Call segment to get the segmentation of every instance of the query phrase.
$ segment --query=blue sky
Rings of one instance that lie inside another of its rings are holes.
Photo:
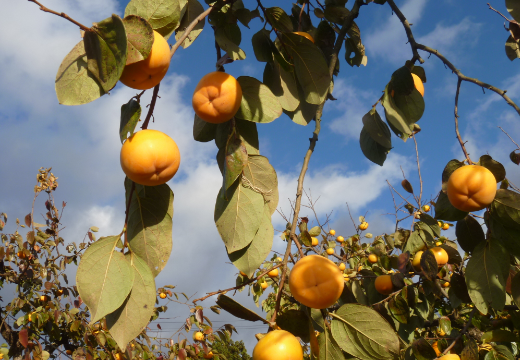
[[[101,236],[120,233],[124,220],[124,176],[119,164],[120,145],[118,132],[120,109],[136,92],[119,84],[111,93],[87,105],[71,107],[59,105],[54,92],[54,78],[62,59],[80,39],[79,29],[63,19],[39,11],[37,5],[24,1],[4,1],[1,6],[4,17],[0,25],[0,144],[1,162],[0,212],[7,212],[10,217],[6,231],[13,231],[14,217],[23,218],[30,210],[35,176],[39,167],[51,167],[61,182],[55,197],[68,203],[62,223],[67,227],[62,234],[66,241],[81,241],[89,226],[99,226]],[[393,72],[412,56],[403,28],[388,6],[371,4],[363,7],[357,20],[368,57],[367,67],[352,68],[342,59],[340,76],[336,79],[334,95],[338,100],[326,104],[321,133],[305,184],[315,198],[320,197],[316,209],[321,219],[332,210],[331,225],[339,235],[349,236],[355,232],[345,207],[348,202],[355,218],[366,213],[370,232],[377,234],[393,232],[393,217],[382,215],[393,211],[393,203],[386,183],[387,179],[399,189],[402,168],[415,188],[419,188],[413,141],[405,143],[393,136],[393,150],[382,168],[365,159],[359,147],[361,118],[377,100]],[[191,107],[191,95],[200,77],[214,69],[216,59],[211,28],[207,25],[192,47],[176,52],[163,83],[151,128],[164,131],[178,143],[182,157],[180,171],[169,184],[174,192],[173,252],[167,267],[157,278],[157,286],[172,284],[189,295],[203,296],[207,292],[234,286],[236,270],[229,262],[213,221],[213,207],[222,180],[215,159],[217,149],[214,143],[197,143],[192,138],[193,111]],[[463,73],[507,90],[512,100],[520,102],[519,60],[512,62],[505,55],[504,44],[509,34],[503,29],[503,19],[487,8],[486,1],[420,0],[398,0],[397,4],[413,25],[412,29],[419,42],[439,50]],[[453,112],[456,78],[438,59],[422,54],[428,80],[425,86],[426,111],[419,123],[423,131],[417,136],[424,184],[424,198],[434,197],[440,189],[441,172],[448,160],[464,158],[455,138]],[[501,126],[520,142],[519,116],[499,96],[469,83],[463,83],[459,102],[460,130],[473,160],[486,153],[505,165],[510,180],[518,186],[520,182],[518,167],[510,162],[508,154],[516,148],[496,126]],[[283,115],[271,124],[258,125],[261,154],[267,156],[277,171],[280,183],[280,207],[287,215],[296,189],[296,181],[314,124],[304,127],[295,124]],[[85,25],[104,19],[112,13],[123,15],[125,4],[114,0],[45,0],[44,5],[67,14]],[[235,76],[246,75],[262,79],[264,64],[256,62],[249,38],[263,26],[259,19],[253,19],[249,30],[243,27],[242,46],[248,59],[227,65],[225,70]],[[243,339],[251,350],[254,345],[254,333],[267,330],[256,323],[235,322],[240,333],[235,339]],[[167,317],[182,321],[188,315],[186,306],[171,304]],[[253,300],[244,292],[237,297],[246,306],[254,308]],[[276,229],[283,229],[285,222],[276,213],[272,218]],[[283,251],[285,245],[276,233],[273,250]],[[181,325],[163,323],[164,336]],[[492,2],[492,6],[506,14],[504,0]],[[233,317],[211,315],[212,320],[234,322]],[[280,6],[280,1],[264,0],[264,7]],[[245,0],[245,6],[254,10],[256,2]],[[151,94],[149,90],[141,103],[148,104]],[[303,208],[301,216],[312,215],[308,209]],[[210,298],[203,305],[214,305]],[[291,2],[284,2],[287,11]],[[450,229],[446,235],[455,237]]]

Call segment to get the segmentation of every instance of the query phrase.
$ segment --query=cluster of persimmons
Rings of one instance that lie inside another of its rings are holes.
[[[154,186],[166,183],[176,174],[180,163],[180,153],[174,139],[159,131],[146,129],[135,133],[126,140],[121,149],[120,160],[123,171],[131,180],[141,185]],[[296,262],[289,275],[289,285],[292,296],[300,303],[310,308],[325,309],[335,304],[341,295],[344,287],[345,281],[349,281],[348,275],[344,274],[345,263],[337,265],[328,258],[318,255],[308,255]],[[208,123],[219,124],[230,120],[238,111],[242,98],[242,91],[239,83],[234,77],[223,72],[211,72],[203,77],[196,87],[192,99],[192,106],[197,116]],[[484,209],[493,201],[496,191],[496,183],[494,175],[485,167],[471,164],[461,167],[452,173],[447,184],[447,193],[449,200],[454,207],[463,211],[472,212]],[[146,90],[158,85],[167,72],[170,62],[170,47],[164,38],[154,30],[154,42],[149,56],[144,60],[130,65],[125,68],[120,80],[125,85],[135,89]],[[287,331],[275,329],[260,339],[253,352],[253,360],[303,359],[303,351],[297,338]],[[420,259],[424,251],[432,251],[440,268],[448,262],[448,255],[438,242],[435,247],[417,252],[411,262],[417,273],[421,272]],[[379,275],[375,281],[375,289],[382,294],[389,295],[394,291],[391,275]],[[418,75],[412,74],[416,89],[424,96],[424,86]],[[368,261],[373,264],[379,260],[375,254],[368,254]],[[368,223],[363,221],[357,228],[362,231],[368,229]],[[202,341],[203,333],[195,333],[194,341]],[[268,275],[272,277],[278,277],[278,269],[274,269]],[[334,254],[334,248],[329,247],[325,250],[328,255]],[[312,246],[318,246],[318,239],[312,237]],[[309,34],[300,32],[299,34],[313,41]],[[335,240],[340,243],[344,242],[344,237],[338,236]],[[452,355],[445,355],[444,360],[454,359]],[[268,284],[264,281],[261,285],[265,290]],[[211,358],[214,354],[208,353],[204,358]],[[429,211],[429,206],[425,205],[422,210]],[[334,236],[336,231],[330,230],[329,235]],[[448,224],[443,224],[446,231]],[[449,286],[448,282],[442,286]]]

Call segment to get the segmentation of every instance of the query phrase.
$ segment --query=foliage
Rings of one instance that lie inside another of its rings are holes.
[[[40,169],[35,194],[47,193],[45,225],[33,222],[34,207],[12,234],[2,234],[0,253],[0,286],[16,285],[11,303],[0,308],[1,332],[9,347],[0,347],[0,354],[45,360],[63,355],[91,359],[189,359],[214,353],[214,359],[249,359],[242,343],[230,340],[235,327],[229,323],[216,330],[197,302],[219,293],[216,304],[209,309],[218,314],[222,309],[241,319],[262,322],[270,329],[285,329],[300,338],[307,359],[431,359],[443,353],[461,354],[464,359],[476,359],[480,350],[486,359],[518,357],[520,282],[520,190],[508,182],[504,165],[483,154],[478,163],[491,171],[501,188],[482,216],[455,209],[446,195],[445,183],[456,169],[472,163],[456,127],[458,140],[465,155],[464,161],[451,160],[439,176],[444,186],[436,197],[425,202],[421,182],[418,194],[407,179],[401,183],[408,197],[404,198],[390,183],[394,199],[396,225],[392,232],[375,236],[367,231],[368,221],[361,215],[355,233],[339,238],[316,216],[317,226],[308,229],[309,218],[300,215],[305,174],[318,139],[325,103],[333,98],[334,78],[340,71],[339,53],[345,44],[345,62],[352,67],[368,64],[360,30],[355,21],[362,7],[388,5],[403,24],[411,47],[412,58],[389,75],[381,96],[361,120],[360,147],[367,158],[382,167],[392,146],[391,132],[404,141],[411,138],[416,145],[421,129],[418,124],[427,106],[414,84],[412,73],[426,83],[426,73],[418,49],[436,56],[458,76],[455,115],[461,81],[469,81],[498,93],[520,113],[520,109],[499,88],[466,77],[438,52],[414,41],[410,25],[393,0],[355,0],[349,9],[345,0],[301,1],[293,6],[289,15],[279,6],[265,8],[259,0],[255,9],[248,9],[242,1],[207,0],[208,10],[197,0],[130,0],[123,19],[115,14],[87,28],[62,13],[53,12],[81,27],[84,36],[63,60],[56,77],[56,94],[61,105],[86,104],[108,93],[116,85],[126,65],[148,58],[154,29],[168,39],[175,33],[171,57],[179,47],[188,48],[203,30],[206,16],[214,31],[218,69],[245,58],[241,27],[257,26],[251,40],[257,61],[266,63],[262,81],[244,75],[237,79],[244,91],[237,115],[222,124],[209,124],[195,115],[193,139],[203,142],[214,141],[218,151],[216,158],[222,174],[222,187],[216,198],[214,220],[227,254],[240,273],[235,286],[186,303],[168,285],[156,289],[155,278],[163,270],[172,250],[173,192],[169,185],[144,186],[125,179],[126,218],[119,234],[96,239],[93,226],[80,244],[66,242],[59,235],[63,209],[57,210],[52,193],[58,185],[50,169]],[[277,172],[260,150],[257,127],[275,121],[284,113],[297,125],[305,126],[314,120],[315,126],[301,171],[292,216],[280,238],[288,244],[283,259],[271,254],[274,232],[271,219],[279,203]],[[321,310],[307,308],[294,299],[287,284],[291,263],[311,254],[330,257],[337,265],[344,264],[345,287],[336,304]],[[206,338],[199,341],[149,339],[146,325],[168,309],[161,301],[187,304],[190,310],[181,331],[201,330]],[[121,106],[120,141],[134,134],[141,112],[140,93]],[[247,288],[266,316],[257,314],[222,293]],[[512,60],[518,56],[518,22],[511,20],[505,54]],[[379,294],[374,280],[381,275],[390,275],[393,293]],[[447,264],[439,264],[429,249],[439,246],[448,254]],[[78,264],[75,286],[69,286],[66,270],[71,263]],[[142,130],[148,127],[159,92],[157,84]],[[458,241],[441,236],[441,230],[455,225]],[[510,14],[517,19],[520,8],[515,1],[505,0]],[[411,260],[421,250],[420,267],[413,268]],[[386,124],[375,108],[380,102],[384,108]],[[308,32],[314,40],[298,35],[296,31]],[[8,217],[2,213],[0,232]],[[430,205],[436,208],[434,216],[428,214]],[[518,165],[515,149],[510,159]]]

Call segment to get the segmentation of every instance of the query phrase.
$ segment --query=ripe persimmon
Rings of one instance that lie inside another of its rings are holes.
[[[342,236],[338,236],[336,239],[337,242],[342,243],[344,242],[344,237]]]
[[[375,289],[380,293],[384,295],[388,295],[392,293],[393,291],[393,286],[391,278],[391,275],[379,275],[375,280]]]
[[[237,112],[240,107],[242,98],[242,90],[238,81],[232,76],[223,72],[216,71],[208,74],[202,77],[195,89],[192,99],[192,105],[195,112],[200,118],[210,123],[219,124],[230,120]]]
[[[317,309],[323,309],[332,306],[339,298],[343,290],[344,284],[343,276],[334,263],[330,260],[321,256],[315,255],[309,255],[301,259],[296,263],[291,272],[289,278],[289,284],[290,290],[294,298],[301,303],[306,306]]]
[[[412,265],[414,269],[418,272],[421,272],[422,270],[422,266],[421,268],[420,262],[423,252],[424,251],[418,251],[415,255],[412,261]]]
[[[279,276],[278,275],[279,272],[277,267],[276,269],[274,269],[268,272],[267,275],[272,278],[273,277]]]
[[[313,38],[309,33],[305,32],[295,32],[293,33],[301,36],[302,36],[306,38],[312,42],[314,43],[314,39]]]
[[[337,232],[333,229],[332,228],[329,232],[330,235],[334,236],[336,233]]]
[[[159,131],[147,129],[135,133],[125,141],[122,147],[120,155],[120,161],[122,169],[129,179],[141,185],[154,186],[166,183],[169,180],[175,175],[179,167],[180,161],[180,153],[175,141],[165,134]]]
[[[146,90],[156,86],[163,79],[167,72],[170,64],[170,48],[163,36],[154,30],[154,40],[151,51],[146,59],[128,65],[126,65],[120,78],[121,83],[131,88],[141,90]]]
[[[455,354],[449,354],[445,355],[439,358],[438,360],[460,360],[460,359],[459,355]]]
[[[368,222],[364,221],[359,225],[359,229],[363,231],[367,229],[369,226]]]
[[[330,247],[326,249],[326,253],[329,255],[331,255],[335,253],[335,252],[334,248]]]
[[[377,263],[378,259],[377,255],[375,254],[370,254],[368,257],[368,261],[372,264]]]
[[[434,254],[437,263],[439,267],[441,267],[445,265],[448,261],[449,256],[448,255],[448,254],[443,248],[439,247],[434,247],[428,250]]]
[[[194,332],[193,336],[193,340],[196,341],[203,341],[204,339],[204,334],[202,332],[198,331],[196,332]]]
[[[204,359],[212,359],[214,357],[214,353],[213,355],[212,351],[207,352],[209,353],[203,355]]]
[[[267,289],[268,285],[268,283],[267,282],[263,282],[262,284],[261,282],[261,287],[263,290]]]
[[[299,341],[296,337],[289,332],[284,330],[275,330],[268,333],[262,338],[258,342],[254,348],[253,353],[252,360],[285,360],[289,359],[294,360],[303,360],[303,351]]]
[[[482,166],[476,165],[467,165],[459,168],[453,172],[449,178],[447,185],[447,195],[450,202],[454,207],[462,211],[470,212],[484,209],[494,200],[497,186],[496,179],[491,171]]]
[[[311,237],[311,245],[313,246],[317,246],[319,244],[319,240],[315,237]]]

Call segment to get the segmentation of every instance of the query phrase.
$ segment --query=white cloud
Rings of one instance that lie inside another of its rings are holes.
[[[367,113],[370,109],[372,104],[379,96],[372,91],[369,91],[356,88],[348,83],[348,80],[338,79],[335,84],[333,96],[339,100],[330,103],[331,107],[340,111],[343,115],[340,117],[333,119],[329,126],[332,131],[347,136],[347,139],[358,139],[363,125],[362,120],[363,115]]]

